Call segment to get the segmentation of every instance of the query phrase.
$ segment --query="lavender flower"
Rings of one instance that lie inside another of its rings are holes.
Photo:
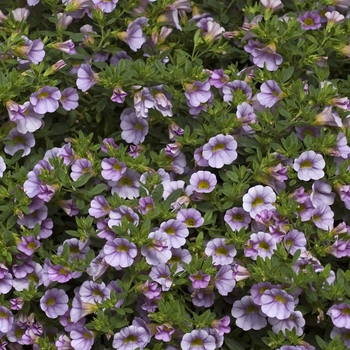
[[[294,304],[294,298],[283,290],[275,288],[271,288],[273,289],[266,290],[261,297],[261,301],[262,305],[261,308],[262,312],[266,314],[269,317],[276,318],[279,320],[284,320],[288,318],[294,310],[295,305]]]
[[[186,225],[182,222],[178,220],[171,219],[162,223],[160,226],[160,231],[165,232],[168,238],[168,242],[169,248],[179,248],[185,244],[186,242],[186,238],[189,234],[189,231]]]
[[[247,229],[248,228],[251,221],[251,217],[250,216],[243,208],[235,207],[226,211],[225,215],[224,216],[224,220],[230,227],[233,231],[238,231],[243,228],[243,227]]]
[[[4,334],[7,333],[11,329],[14,322],[14,317],[10,310],[3,306],[0,306],[0,332]]]
[[[236,326],[246,331],[251,329],[258,330],[264,328],[267,324],[266,318],[260,309],[260,307],[255,304],[252,297],[247,295],[240,300],[235,301],[232,307],[231,312],[232,316],[236,318]]]
[[[118,195],[122,198],[126,198],[130,199],[138,197],[140,193],[139,190],[140,185],[138,181],[139,181],[140,175],[136,172],[135,171],[130,169],[125,169],[127,170],[123,173],[121,178],[117,181],[108,181],[108,183],[111,187],[111,191],[113,195],[113,193],[118,193]]]
[[[59,106],[58,102],[61,98],[61,94],[58,88],[49,86],[44,86],[36,92],[30,95],[30,101],[33,106],[33,111],[40,114],[44,114],[47,112],[51,113],[57,110]]]
[[[60,103],[61,103],[63,108],[67,111],[73,110],[77,108],[79,104],[78,105],[79,96],[76,89],[72,88],[67,88],[63,90],[61,94]]]
[[[283,59],[281,55],[277,54],[274,47],[273,47],[265,46],[267,47],[258,48],[258,47],[253,49],[251,53],[253,62],[256,65],[260,68],[264,68],[265,64],[268,71],[273,71],[277,70],[279,65],[282,63]]]
[[[208,171],[199,171],[193,174],[192,174],[190,179],[190,183],[193,187],[193,190],[199,193],[209,193],[213,191],[214,190],[217,183],[217,180],[215,175]]]
[[[207,256],[211,256],[213,260],[212,260],[214,265],[229,265],[233,262],[233,258],[236,254],[237,252],[235,246],[232,244],[227,244],[224,238],[216,238],[209,241],[206,246],[205,253]]]
[[[274,209],[274,205],[272,203],[276,201],[276,195],[270,186],[266,186],[259,185],[249,188],[248,193],[243,196],[243,209],[254,219],[256,215],[260,213],[261,211],[265,209],[269,210]]]
[[[22,155],[23,158],[25,156],[31,153],[31,149],[35,144],[35,139],[33,134],[31,133],[22,134],[15,128],[13,129],[12,129],[4,140],[5,145],[4,150],[4,152],[12,156],[17,152],[17,151],[22,150],[24,151]]]
[[[303,326],[304,328],[306,322],[302,315],[303,314],[299,311],[293,311],[288,318],[284,319],[285,320],[280,320],[277,318],[268,318],[268,322],[272,325],[272,329],[275,334],[277,334],[281,331],[282,331],[284,335],[286,330],[292,331],[293,329],[294,328],[298,336],[302,336],[303,334]]]
[[[186,350],[215,350],[216,346],[216,344],[214,336],[209,335],[205,330],[200,330],[196,329],[198,330],[194,330],[190,333],[186,333],[183,337],[181,343],[181,349]]]
[[[68,303],[68,296],[65,291],[57,288],[53,288],[46,291],[44,295],[40,300],[40,307],[46,314],[50,318],[56,318],[61,315],[64,315],[69,308]]]
[[[273,106],[280,100],[282,96],[280,87],[277,84],[274,80],[268,80],[262,84],[260,88],[261,92],[257,94],[257,98],[259,102],[262,106],[268,107],[272,107]]]
[[[309,11],[306,12],[306,13],[301,16],[298,17],[298,21],[302,24],[301,27],[304,30],[315,30],[321,27],[320,15],[316,13],[313,13]]]
[[[134,243],[129,242],[126,238],[116,238],[112,241],[107,241],[103,249],[105,255],[104,260],[110,265],[114,267],[120,267],[124,268],[132,265],[137,254],[137,248]]]
[[[89,350],[92,348],[94,341],[94,336],[92,332],[85,327],[76,327],[75,329],[70,332],[71,342],[71,346],[72,346],[74,350]]]
[[[136,145],[143,142],[148,132],[148,121],[144,118],[138,118],[135,112],[130,108],[126,108],[122,113],[120,117],[121,118],[121,122],[120,126],[123,131],[121,135],[122,139],[128,143],[132,143]]]
[[[207,101],[211,98],[212,94],[210,90],[210,85],[209,81],[202,82],[198,81],[196,81],[192,83],[188,83],[184,85],[185,89],[185,94],[187,101],[188,105],[191,107],[197,107],[204,103],[209,102]]]
[[[78,78],[76,82],[76,84],[79,90],[81,90],[85,92],[98,82],[98,74],[93,72],[90,65],[88,64],[81,64],[81,65],[77,72]]]
[[[298,172],[298,179],[305,181],[309,181],[310,179],[317,180],[321,179],[324,175],[323,169],[325,166],[325,162],[321,154],[317,154],[313,150],[307,151],[302,153],[298,158],[294,160],[293,169]]]
[[[227,135],[219,134],[209,139],[208,143],[203,146],[203,150],[202,154],[204,159],[208,161],[209,166],[216,168],[222,168],[225,164],[230,165],[237,157],[237,153],[236,151],[237,147],[237,143],[231,135]]]
[[[120,162],[115,158],[104,158],[102,161],[101,166],[103,170],[102,170],[101,174],[104,179],[109,180],[115,181],[115,182],[120,180],[122,176],[125,172],[127,168],[125,164],[126,163]]]
[[[70,175],[73,180],[76,181],[84,174],[89,173],[91,173],[92,169],[92,165],[90,161],[87,159],[81,158],[83,159],[78,159],[73,162],[71,169],[71,173]]]
[[[330,307],[327,313],[329,316],[330,314],[333,323],[336,327],[341,328],[350,329],[350,305],[346,303],[339,303],[341,304],[336,304]]]
[[[120,350],[134,350],[138,348],[142,349],[146,347],[146,346],[150,340],[150,336],[148,332],[142,327],[132,325],[121,329],[121,331],[115,334],[113,340],[113,345],[112,343],[113,348]]]
[[[202,226],[204,222],[204,219],[199,211],[193,208],[188,208],[190,209],[182,209],[178,211],[176,219],[186,224],[187,227],[192,228],[196,228]]]
[[[243,246],[244,248],[244,256],[252,258],[250,259],[256,260],[258,255],[264,260],[267,256],[269,259],[272,255],[274,250],[277,248],[276,241],[271,234],[262,232],[258,232],[257,234],[251,234],[250,238],[247,243]]]

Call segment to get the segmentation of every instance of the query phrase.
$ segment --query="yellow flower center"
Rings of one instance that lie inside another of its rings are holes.
[[[221,143],[218,144],[214,146],[212,151],[215,153],[218,151],[224,150],[225,149],[225,145]]]
[[[165,228],[165,232],[170,235],[174,235],[176,232],[174,228],[175,227],[170,227],[166,229]]]
[[[209,185],[208,181],[202,180],[204,181],[201,181],[199,182],[197,187],[199,188],[197,189],[209,189]]]
[[[242,222],[243,220],[243,215],[241,214],[234,214],[232,218],[234,220],[232,221],[237,221]]]
[[[202,348],[204,344],[203,341],[199,338],[195,338],[197,339],[192,340],[190,344],[191,346],[192,347],[197,346],[201,346]]]
[[[49,97],[49,93],[44,91],[40,93],[37,97],[39,99],[45,98]]]
[[[47,307],[48,306],[52,306],[56,304],[56,302],[54,298],[48,298],[46,302]]]
[[[218,247],[215,251],[216,255],[223,255],[227,256],[228,254],[228,250],[224,247]]]
[[[300,169],[307,168],[312,168],[312,164],[311,161],[307,160],[306,160],[300,164]]]
[[[138,340],[137,336],[133,335],[129,335],[129,336],[125,338],[123,342],[125,343],[123,344],[127,344],[133,342],[137,342]]]
[[[119,180],[119,186],[132,186],[132,179],[128,177],[125,177]]]
[[[263,199],[259,197],[257,197],[257,199],[256,197],[252,203],[252,208],[256,208],[255,207],[264,203]]]
[[[144,129],[143,128],[142,124],[138,123],[137,122],[134,126],[134,130],[140,131]]]
[[[186,225],[189,226],[194,226],[195,224],[195,220],[191,218],[188,218],[185,222]]]
[[[112,168],[114,170],[121,171],[122,169],[122,167],[117,163],[115,163]]]
[[[246,307],[246,313],[248,314],[253,313],[257,313],[258,311],[257,307],[254,305],[250,305]]]
[[[258,247],[267,251],[269,251],[270,246],[265,242],[260,242]]]
[[[128,247],[125,246],[125,245],[121,245],[117,247],[116,250],[118,252],[127,252],[129,251]]]
[[[287,301],[286,298],[285,298],[281,295],[277,295],[277,297],[276,295],[274,299],[277,303],[278,302],[285,304],[286,304]]]
[[[350,308],[346,308],[342,309],[342,314],[345,315],[350,315]]]
[[[36,248],[36,246],[35,242],[31,242],[27,244],[27,248],[29,249],[33,249],[32,250]]]
[[[313,26],[315,23],[313,19],[311,18],[306,18],[304,21],[305,26]]]

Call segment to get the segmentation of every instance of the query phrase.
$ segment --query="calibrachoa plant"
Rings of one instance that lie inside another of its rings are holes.
[[[350,38],[350,2],[345,0],[224,0],[220,1],[160,0],[3,0],[0,11],[0,311],[0,349],[30,349],[87,350],[91,349],[280,350],[341,350],[350,349],[350,130]]]

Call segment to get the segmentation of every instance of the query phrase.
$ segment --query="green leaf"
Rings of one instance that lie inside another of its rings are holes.
[[[225,338],[225,343],[227,347],[231,350],[244,350],[244,347],[239,344],[239,343],[234,340],[227,338]]]

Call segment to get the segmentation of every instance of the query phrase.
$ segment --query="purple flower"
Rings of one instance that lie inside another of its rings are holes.
[[[21,57],[21,58],[25,58],[29,60],[31,62],[35,64],[37,64],[41,62],[45,56],[45,51],[43,50],[44,46],[43,42],[39,39],[32,41],[25,36],[21,36],[24,40],[24,44],[22,45],[15,46],[14,51],[14,53]]]
[[[261,297],[261,301],[262,305],[261,308],[262,312],[269,317],[276,318],[279,320],[284,320],[290,317],[291,314],[294,310],[295,305],[294,302],[294,298],[285,291],[277,288],[273,288],[265,291]]]
[[[330,206],[324,204],[320,204],[318,207],[313,210],[312,215],[312,220],[316,227],[326,231],[329,230],[333,229],[334,221],[334,213],[331,209]]]
[[[124,238],[116,238],[112,241],[107,241],[103,249],[105,254],[104,260],[110,265],[114,267],[120,267],[124,268],[132,265],[137,254],[137,248],[135,244],[130,242]]]
[[[214,320],[210,325],[217,333],[219,336],[223,336],[226,333],[230,333],[231,329],[229,326],[229,325],[231,321],[229,316],[225,316],[219,320]]]
[[[122,139],[128,143],[132,143],[136,145],[143,142],[148,132],[148,123],[146,118],[138,118],[135,112],[130,108],[126,108],[122,113],[120,117],[121,121],[120,128],[123,130],[121,134]]]
[[[240,300],[235,301],[232,307],[231,312],[232,316],[236,318],[236,326],[246,331],[253,329],[255,330],[259,330],[263,328],[267,325],[266,317],[265,316],[260,309],[260,307],[254,304],[252,296],[247,295]]]
[[[303,334],[303,326],[304,328],[306,322],[305,321],[301,312],[299,311],[293,311],[288,318],[284,319],[285,320],[280,320],[276,318],[268,318],[269,323],[272,325],[272,329],[275,334],[277,334],[281,331],[282,331],[284,335],[286,330],[292,331],[293,327],[295,329],[298,336],[302,336]]]
[[[302,24],[301,27],[304,30],[315,30],[321,27],[321,19],[319,14],[310,12],[311,11],[307,11],[306,13],[301,16],[298,17],[298,21]]]
[[[204,219],[199,211],[193,208],[188,208],[190,209],[181,209],[181,210],[177,212],[177,216],[176,219],[186,224],[187,227],[192,228],[196,228],[202,226],[204,222]]]
[[[283,241],[285,248],[288,250],[290,254],[294,255],[297,250],[299,250],[302,252],[306,250],[306,244],[307,242],[304,233],[294,229],[290,231],[284,236]]]
[[[335,202],[334,201],[336,195],[332,192],[332,188],[330,184],[329,185],[327,181],[318,180],[313,183],[312,188],[312,192],[310,195],[310,199],[314,207],[316,207],[321,204],[331,205]]]
[[[21,238],[21,242],[17,245],[18,250],[24,253],[28,256],[32,256],[36,250],[40,247],[40,242],[37,240],[36,240],[34,235],[27,236],[29,237],[23,236]]]
[[[111,101],[118,103],[123,103],[127,94],[125,91],[124,92],[120,86],[115,86],[111,97]]]
[[[138,348],[144,349],[150,340],[150,336],[145,328],[139,326],[131,325],[131,326],[123,328],[119,332],[114,335],[112,347],[116,349],[121,350],[134,350]]]
[[[185,223],[182,222],[178,220],[172,219],[169,220],[165,222],[163,222],[160,226],[160,231],[165,232],[168,238],[168,242],[169,248],[179,248],[185,244],[186,242],[186,238],[189,234],[189,231]]]
[[[152,91],[155,102],[154,106],[164,117],[169,116],[171,117],[173,115],[172,110],[172,105],[170,101],[172,97],[170,93],[165,90],[162,86],[157,86],[152,89]]]
[[[71,342],[71,347],[75,350],[89,350],[92,348],[94,341],[94,336],[92,332],[85,327],[76,327],[75,329],[70,332]]]
[[[141,247],[141,254],[146,258],[146,262],[151,265],[154,266],[158,265],[162,263],[167,263],[171,257],[172,253],[170,249],[168,241],[169,241],[168,236],[164,231],[158,230],[150,233],[148,237],[152,240],[148,245]]]
[[[3,334],[4,334],[10,331],[14,323],[14,317],[10,310],[3,306],[0,306],[0,333]]]
[[[22,155],[23,158],[25,156],[31,153],[31,149],[35,144],[35,139],[33,134],[28,132],[25,134],[20,133],[15,127],[14,129],[12,129],[4,140],[5,145],[4,150],[5,153],[10,155],[13,156],[17,151],[22,150],[24,151]]]
[[[12,101],[6,101],[6,107],[8,111],[10,120],[15,122],[17,125],[17,129],[20,133],[25,134],[28,132],[33,132],[39,129],[43,125],[42,119],[45,115],[34,112],[33,107],[30,102],[26,102],[22,105],[17,104]]]
[[[244,227],[247,229],[248,228],[251,221],[251,217],[250,216],[243,208],[235,207],[226,211],[225,215],[224,216],[224,220],[230,227],[233,231],[238,231]]]
[[[70,316],[71,322],[75,323],[77,322],[86,316],[97,311],[99,307],[94,304],[88,303],[83,302],[80,297],[79,294],[75,294],[75,296],[73,299],[72,303],[72,307],[70,311]]]
[[[256,65],[260,68],[264,68],[265,64],[268,71],[273,71],[277,70],[279,65],[281,64],[283,60],[282,56],[276,53],[275,48],[272,48],[268,46],[260,48],[257,47],[252,50],[251,54],[253,62]]]
[[[140,188],[139,180],[140,176],[136,171],[129,169],[125,169],[127,170],[123,173],[121,178],[117,181],[108,181],[108,185],[112,186],[111,187],[111,194],[116,193],[122,198],[126,198],[131,199],[136,198],[140,195],[139,186]]]
[[[203,150],[202,154],[204,159],[208,161],[209,166],[216,168],[222,168],[225,164],[228,165],[232,163],[237,157],[237,153],[236,151],[237,147],[237,143],[231,135],[227,135],[219,134],[209,139],[208,143],[203,146]]]
[[[211,277],[209,274],[202,274],[204,273],[200,270],[194,274],[191,274],[189,277],[192,283],[192,287],[195,289],[202,289],[206,288],[209,284]]]
[[[171,339],[171,335],[175,332],[175,328],[174,328],[169,324],[163,324],[159,326],[156,326],[156,334],[154,335],[155,339],[160,340],[166,342],[170,342]]]
[[[244,81],[238,80],[234,80],[233,82],[229,82],[224,85],[221,90],[224,96],[223,98],[226,103],[231,104],[232,98],[233,98],[233,94],[238,92],[239,91],[246,95],[247,100],[251,99],[252,95],[252,90],[250,86]]]
[[[81,90],[85,92],[98,82],[98,74],[93,72],[90,65],[88,64],[81,64],[81,65],[77,72],[78,78],[76,82],[76,84],[79,90]]]
[[[349,348],[350,348],[350,329],[334,327],[333,328],[330,334],[330,338],[333,339],[337,335],[339,335],[340,339],[344,342],[346,347]]]
[[[115,9],[117,4],[119,0],[92,0],[95,6],[94,7],[101,10],[102,12],[106,13],[110,13]]]
[[[209,193],[213,191],[214,190],[217,183],[217,180],[215,175],[208,171],[201,171],[201,170],[197,172],[192,174],[190,179],[190,183],[193,187],[193,190],[199,193]]]
[[[269,258],[273,255],[273,251],[277,248],[276,241],[271,234],[262,232],[258,232],[257,234],[253,233],[247,243],[243,246],[244,248],[244,256],[252,258],[250,259],[256,260],[259,255],[262,259]]]
[[[89,303],[93,304],[100,303],[108,298],[110,294],[111,290],[110,288],[106,287],[105,283],[103,281],[99,284],[93,281],[84,281],[79,290],[79,294],[82,302]]]
[[[275,105],[281,98],[281,90],[280,88],[274,80],[268,80],[262,84],[260,88],[261,92],[257,94],[257,98],[259,103],[263,106],[267,107],[271,107]]]
[[[165,264],[160,264],[156,266],[152,266],[149,276],[153,279],[152,280],[158,283],[162,286],[162,291],[168,291],[170,288],[172,284],[172,280],[170,276],[170,271],[169,267]]]
[[[194,330],[190,333],[186,333],[183,337],[181,343],[181,349],[186,350],[215,350],[216,346],[216,342],[214,336],[210,335],[204,330],[200,330],[196,329],[198,330]]]
[[[173,248],[171,249],[172,257],[168,260],[168,264],[169,264],[171,268],[176,262],[177,266],[177,270],[174,272],[177,273],[183,271],[184,271],[184,269],[181,264],[181,262],[186,262],[184,263],[188,264],[191,262],[192,258],[191,254],[187,249],[183,249],[179,248],[177,249]]]
[[[214,281],[215,286],[217,289],[220,295],[225,296],[226,296],[232,291],[236,284],[236,283],[231,265],[223,265],[225,266],[221,266],[218,272],[215,276]]]
[[[208,100],[212,97],[212,93],[210,90],[210,85],[209,81],[202,82],[198,81],[196,81],[192,83],[188,83],[184,85],[185,89],[185,94],[187,101],[188,105],[191,107],[197,107],[204,103],[208,102]]]
[[[3,157],[0,156],[0,178],[4,176],[3,175],[6,169],[6,164],[3,158]]]
[[[256,215],[260,213],[261,211],[266,209],[268,210],[275,209],[273,204],[276,200],[276,195],[270,186],[266,186],[258,185],[250,188],[248,191],[248,193],[243,196],[243,209],[254,219]]]
[[[337,304],[330,307],[327,313],[327,314],[331,316],[331,319],[333,323],[336,327],[341,328],[350,329],[350,305],[346,303],[340,303],[342,304]]]
[[[232,263],[233,262],[233,258],[236,254],[236,249],[234,245],[232,244],[227,244],[224,238],[216,238],[209,241],[206,246],[205,253],[207,256],[211,256],[214,265],[228,265]]]
[[[59,102],[58,102],[61,98],[61,92],[55,87],[48,86],[44,86],[36,92],[31,94],[30,101],[33,106],[33,111],[40,114],[44,114],[47,112],[51,113],[57,110],[59,106]]]
[[[294,160],[293,169],[299,173],[297,175],[300,180],[309,181],[310,179],[317,180],[321,179],[324,175],[323,169],[325,166],[325,162],[321,154],[318,154],[311,150],[312,151],[307,151],[302,153],[298,158]]]
[[[102,161],[101,166],[103,170],[102,170],[101,174],[103,178],[107,180],[118,181],[120,180],[122,176],[125,172],[127,168],[125,164],[123,162],[119,162],[116,158],[104,158]]]
[[[41,309],[45,312],[48,317],[53,319],[59,316],[64,315],[69,308],[68,303],[69,298],[68,297],[64,290],[55,288],[53,288],[46,291],[44,295],[40,300],[40,305]]]
[[[92,169],[92,165],[90,161],[87,159],[81,158],[83,159],[79,159],[75,160],[71,167],[71,173],[70,175],[73,180],[76,181],[84,174],[89,173],[91,173]]]
[[[79,96],[76,89],[72,88],[67,88],[62,91],[61,96],[60,102],[61,102],[63,108],[67,111],[73,110],[77,108],[79,104],[78,105]]]
[[[91,202],[91,206],[89,209],[89,213],[92,217],[99,218],[109,214],[111,208],[110,208],[109,204],[104,196],[100,195],[99,196],[95,196],[93,200]]]
[[[144,215],[150,210],[156,209],[155,208],[153,200],[151,196],[147,196],[139,199],[139,211]]]
[[[72,279],[72,273],[70,269],[65,267],[61,265],[57,265],[55,266],[49,266],[47,271],[49,280],[53,282],[65,283],[71,279]]]
[[[135,111],[137,117],[140,118],[148,118],[148,111],[149,109],[154,107],[155,103],[155,100],[151,92],[148,88],[144,88],[141,90],[139,90],[134,93],[134,113]],[[127,111],[127,113],[131,113],[132,109],[128,108],[124,111]]]

